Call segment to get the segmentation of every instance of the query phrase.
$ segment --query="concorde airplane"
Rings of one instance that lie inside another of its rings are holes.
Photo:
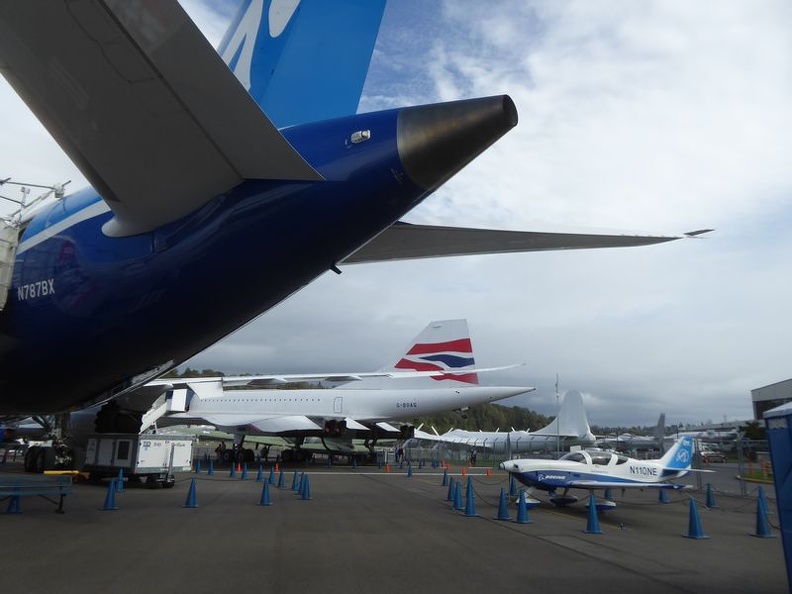
[[[479,385],[478,373],[488,369],[477,369],[466,320],[445,320],[430,323],[413,341],[398,361],[371,374],[357,374],[358,378],[331,389],[316,388],[287,390],[267,389],[226,390],[218,383],[209,383],[213,390],[207,390],[207,383],[191,387],[191,380],[164,379],[159,381],[185,386],[181,391],[176,386],[161,403],[163,414],[157,424],[209,424],[238,437],[263,434],[295,437],[318,436],[335,447],[351,445],[353,437],[364,437],[373,446],[378,436],[407,437],[409,428],[403,423],[415,417],[443,413],[534,391],[533,387]],[[386,374],[415,370],[416,374],[394,379]],[[173,403],[179,390],[178,404]]]
[[[323,274],[344,264],[445,255],[653,244],[677,238],[547,234],[406,225],[399,219],[517,123],[515,104],[505,95],[355,115],[386,1],[244,0],[217,53],[175,0],[29,0],[0,3],[0,71],[93,186],[12,218],[1,232],[0,278],[0,414],[15,416],[69,411],[128,394],[231,333]]]
[[[661,489],[684,489],[685,485],[667,481],[685,476],[691,471],[694,447],[692,438],[682,437],[658,460],[641,460],[606,451],[582,451],[571,452],[558,460],[521,459],[504,461],[499,466],[525,485],[549,492],[551,502],[561,507],[578,501],[578,496],[569,493],[569,489],[584,489],[590,491],[598,489],[654,488]]]

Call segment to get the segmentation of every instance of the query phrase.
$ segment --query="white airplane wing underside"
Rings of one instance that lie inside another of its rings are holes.
[[[625,482],[615,481],[605,481],[581,480],[579,481],[570,482],[567,486],[571,488],[592,489],[638,488],[673,489],[683,489],[688,487],[686,485],[674,483],[664,483],[660,482],[654,483]]]
[[[554,250],[641,246],[666,242],[701,234],[697,232],[675,236],[605,235],[497,230],[419,225],[397,222],[342,261],[346,264],[450,256]]]
[[[68,2],[45,0],[0,3],[0,71],[112,209],[116,217],[104,230],[111,235],[127,235],[147,231],[184,216],[246,179],[277,179],[318,180],[322,178],[283,138],[175,0],[72,0]]]

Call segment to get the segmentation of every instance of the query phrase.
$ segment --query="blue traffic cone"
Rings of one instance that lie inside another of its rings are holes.
[[[516,496],[517,493],[516,482],[514,475],[510,474],[509,477],[509,496],[512,497]]]
[[[509,521],[511,518],[508,509],[505,488],[501,487],[499,503],[498,511],[497,520]]]
[[[21,506],[20,499],[19,495],[13,495],[9,498],[9,502],[6,511],[7,514],[17,514],[21,513]],[[15,491],[19,491],[19,487],[15,487]]]
[[[602,531],[600,527],[597,510],[596,497],[592,492],[589,499],[589,505],[587,526],[585,532],[592,534],[602,534]]]
[[[235,464],[232,461],[229,474],[229,478],[235,478],[236,476]]]
[[[195,462],[195,474],[200,474],[202,469],[201,466],[201,462],[200,458],[197,458]]]
[[[454,497],[455,489],[454,484],[455,482],[453,477],[451,477],[448,483],[448,491],[446,500],[449,501],[453,502],[454,501]]]
[[[116,479],[112,479],[109,483],[107,489],[105,501],[103,506],[100,510],[106,511],[110,511],[117,510],[118,508],[115,503],[116,484],[115,486]]]
[[[467,500],[470,495],[470,493],[472,490],[472,478],[468,476],[465,489],[465,499]]]
[[[466,494],[465,517],[474,517],[477,515],[475,509],[475,492],[472,486],[469,481],[468,488]]]
[[[658,489],[659,493],[658,494],[658,501],[661,503],[665,504],[669,503],[666,489],[662,488]]]
[[[249,478],[248,469],[247,463],[244,463],[242,468],[241,479],[242,480],[246,480]]]
[[[711,483],[707,483],[706,502],[706,507],[710,509],[717,508],[717,503],[716,503]]]
[[[196,479],[192,477],[191,483],[185,503],[183,506],[185,508],[196,508],[198,507],[196,499]]]
[[[302,482],[302,486],[300,494],[302,500],[311,500],[311,495],[309,477],[305,474]]]
[[[275,485],[275,475],[274,466],[272,466],[271,465],[267,483]]]
[[[759,488],[759,496],[757,500],[756,525],[756,532],[752,536],[764,538],[773,538],[774,536],[771,531],[768,519],[768,510],[766,501],[764,497],[764,492],[761,486]]]
[[[758,488],[758,500],[762,507],[766,516],[770,514],[767,503],[765,496],[764,489],[761,485]]]
[[[689,505],[689,522],[688,533],[682,536],[693,539],[704,539],[709,538],[703,532],[703,531],[699,515],[697,509],[697,505],[695,499],[691,498]]]
[[[447,486],[448,484],[448,474],[447,469],[444,469],[443,477],[442,481],[441,486]]]
[[[461,490],[461,486],[460,481],[457,481],[455,485],[454,500],[454,504],[453,509],[459,511],[463,510],[464,508],[462,504]]]
[[[260,500],[258,505],[263,506],[271,506],[272,504],[270,500],[269,485],[269,481],[263,481],[263,485]]]
[[[261,463],[259,463],[256,478],[256,482],[262,482],[263,480],[263,467]]]
[[[300,475],[298,483],[297,492],[300,495],[302,495],[306,476],[305,472],[301,472]]]
[[[606,489],[605,490],[603,496],[604,499],[609,499],[607,500],[613,499],[612,489],[608,488]]]
[[[284,478],[284,472],[282,468],[281,467],[278,478],[277,488],[281,489],[285,487]]]
[[[408,463],[408,469],[407,476],[408,478],[413,476],[413,474],[412,465]]]
[[[117,494],[124,492],[124,479],[123,468],[119,468],[119,472],[115,486]]]
[[[528,510],[526,496],[525,491],[520,490],[520,493],[518,503],[517,523],[524,524],[532,523],[532,521],[528,515]]]
[[[210,459],[209,462],[208,475],[213,476],[214,474],[214,467],[213,460]]]
[[[354,454],[352,457],[352,468],[355,469],[357,468],[357,458]]]
[[[296,470],[294,472],[292,484],[291,489],[293,491],[297,491],[298,489],[298,474]]]

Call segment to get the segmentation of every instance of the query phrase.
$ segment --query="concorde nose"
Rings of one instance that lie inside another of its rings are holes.
[[[498,96],[405,108],[400,111],[397,128],[398,152],[406,173],[415,184],[427,190],[435,190],[518,123],[516,106],[508,95]]]

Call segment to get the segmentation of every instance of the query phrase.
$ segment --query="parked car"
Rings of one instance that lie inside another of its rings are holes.
[[[726,456],[721,452],[711,451],[707,450],[700,452],[701,461],[708,464],[715,462],[726,463]]]

